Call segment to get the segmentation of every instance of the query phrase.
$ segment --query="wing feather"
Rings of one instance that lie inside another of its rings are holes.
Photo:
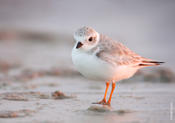
[[[101,35],[99,44],[98,46],[100,50],[96,54],[97,57],[103,60],[112,64],[123,65],[135,66],[139,66],[141,67],[145,65],[151,66],[153,65],[158,65],[158,61],[157,64],[154,62],[155,63],[150,63],[154,61],[153,60],[145,58],[137,54],[125,46],[121,43],[113,40],[107,37],[108,36]]]

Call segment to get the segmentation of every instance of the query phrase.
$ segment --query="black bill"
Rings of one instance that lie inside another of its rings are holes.
[[[77,49],[81,47],[82,47],[83,44],[80,42],[78,42],[76,47]]]

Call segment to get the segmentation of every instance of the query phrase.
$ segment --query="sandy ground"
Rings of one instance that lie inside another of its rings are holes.
[[[174,121],[175,115],[170,113],[173,111],[174,112],[175,110],[170,108],[171,104],[175,102],[175,93],[174,88],[175,84],[167,84],[138,82],[124,83],[118,83],[112,100],[112,104],[111,108],[90,104],[93,102],[99,101],[103,96],[105,85],[104,83],[90,81],[80,77],[68,78],[70,77],[44,77],[42,78],[35,79],[28,83],[12,83],[8,86],[2,87],[0,92],[1,97],[0,102],[0,122],[4,123],[17,122],[15,123],[26,122],[51,122],[62,123],[75,122],[79,123],[84,122],[100,122],[104,123],[109,122],[113,123],[120,122],[134,123],[147,122],[155,123],[156,122],[171,122],[171,117]],[[51,95],[55,90],[60,90],[71,98],[59,99],[54,99]]]
[[[175,121],[175,108],[173,108],[175,101],[175,83],[145,82],[139,80],[135,81],[119,82],[113,96],[111,108],[92,104],[92,102],[100,101],[103,96],[105,88],[105,83],[88,80],[79,75],[76,71],[74,71],[70,56],[71,49],[71,45],[64,46],[61,44],[52,45],[48,43],[42,45],[39,43],[21,43],[17,44],[12,42],[6,43],[1,42],[0,49],[0,58],[7,62],[8,64],[1,65],[0,78],[0,122],[5,123],[24,123],[22,122],[49,123],[51,122],[56,123],[80,123],[85,122],[91,123],[95,122],[106,123],[108,122],[113,123],[119,122],[128,123],[138,123],[143,122],[148,123],[167,123]],[[56,91],[64,92],[61,99],[56,99],[52,94]]]

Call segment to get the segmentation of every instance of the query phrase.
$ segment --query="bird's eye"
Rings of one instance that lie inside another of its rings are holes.
[[[90,43],[93,39],[91,36],[89,39]]]

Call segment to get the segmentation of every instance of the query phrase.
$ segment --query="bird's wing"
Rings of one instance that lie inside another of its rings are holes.
[[[114,64],[121,65],[134,66],[138,66],[142,67],[147,66],[159,65],[159,64],[163,62],[161,62],[153,61],[153,60],[142,57],[131,50],[122,44],[123,43],[117,42],[105,36],[101,36],[100,45],[99,43],[100,50],[96,54],[97,57],[107,62]]]

